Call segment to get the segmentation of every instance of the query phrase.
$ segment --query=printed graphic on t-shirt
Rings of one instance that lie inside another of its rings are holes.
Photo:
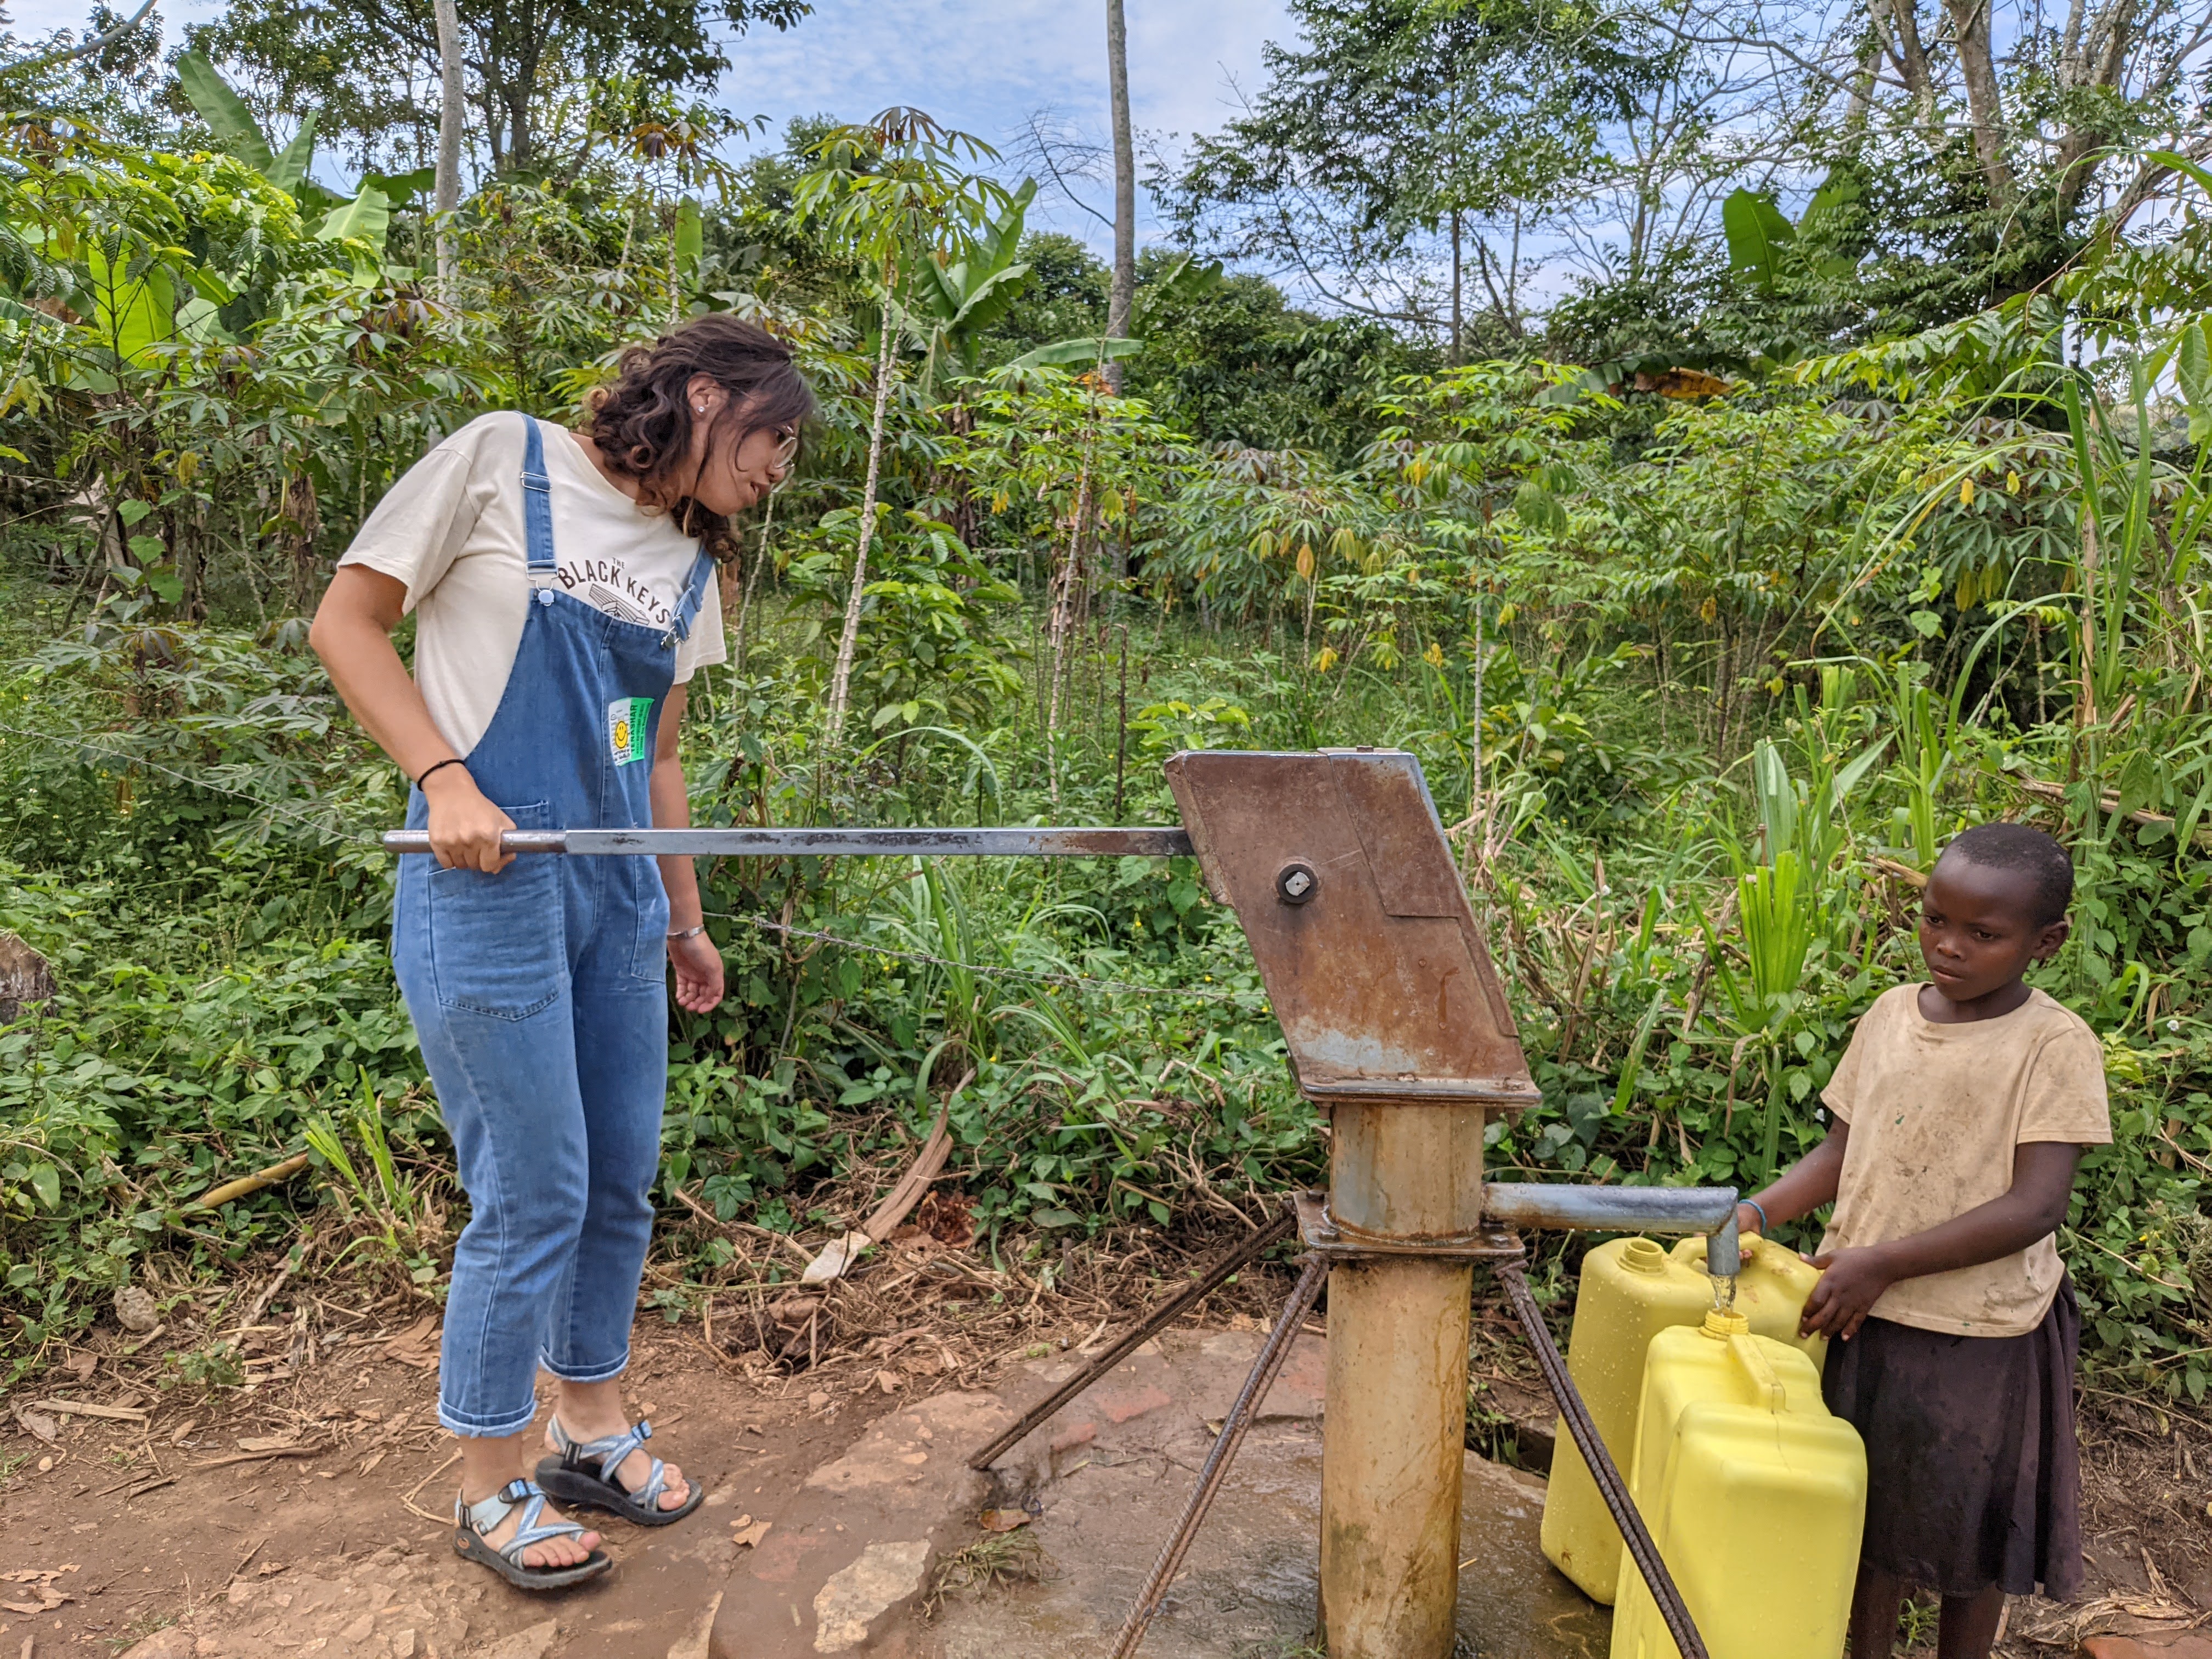
[[[674,606],[626,572],[620,562],[601,556],[563,557],[560,558],[557,574],[562,589],[605,613],[624,621],[665,629],[674,622]]]
[[[633,697],[612,700],[607,707],[607,728],[611,755],[617,767],[644,760],[647,755],[647,730],[652,706],[650,698]]]
[[[581,595],[592,607],[620,620],[641,625],[647,624],[648,619],[642,611],[603,585],[595,582],[585,584]]]

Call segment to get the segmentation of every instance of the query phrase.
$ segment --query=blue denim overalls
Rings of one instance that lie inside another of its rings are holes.
[[[440,868],[429,854],[404,857],[398,878],[393,946],[396,972],[451,1135],[472,1213],[457,1248],[441,1342],[440,1422],[458,1435],[499,1437],[520,1433],[533,1422],[536,1369],[578,1382],[609,1380],[623,1370],[653,1214],[648,1194],[657,1171],[667,1060],[666,896],[653,859],[522,854],[498,875]],[[539,423],[529,417],[523,478],[530,596],[521,641],[493,722],[465,761],[477,786],[522,829],[648,826],[654,734],[680,641],[687,636],[714,566],[702,550],[668,631],[622,621],[558,591],[550,499]],[[427,824],[426,800],[410,793],[408,825]]]

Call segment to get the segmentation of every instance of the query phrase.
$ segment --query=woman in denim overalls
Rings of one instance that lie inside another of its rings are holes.
[[[579,434],[518,416],[520,457],[496,523],[522,527],[514,583],[527,585],[520,640],[489,725],[465,757],[456,752],[387,637],[416,591],[349,554],[319,607],[311,639],[365,729],[413,781],[408,824],[428,830],[434,854],[402,860],[395,905],[394,964],[453,1143],[471,1214],[456,1252],[441,1341],[440,1421],[461,1439],[454,1547],[525,1589],[557,1589],[599,1575],[611,1564],[597,1535],[548,1508],[548,1498],[660,1526],[690,1514],[704,1494],[643,1448],[651,1425],[628,1420],[619,1390],[652,1222],[667,1056],[667,966],[674,962],[679,1004],[705,1012],[723,998],[723,964],[703,929],[696,876],[688,859],[512,857],[499,844],[507,828],[637,827],[689,822],[675,737],[688,688],[672,683],[678,653],[708,597],[727,517],[753,506],[787,475],[811,400],[783,344],[750,325],[709,315],[630,353]],[[586,600],[560,556],[547,445],[574,445],[637,512],[701,538],[680,588],[658,599],[633,580],[629,594],[660,620],[640,621]],[[534,1479],[527,1445],[539,1367],[559,1382]],[[489,419],[466,429],[478,447],[515,438]],[[494,520],[481,488],[464,500],[480,525]]]

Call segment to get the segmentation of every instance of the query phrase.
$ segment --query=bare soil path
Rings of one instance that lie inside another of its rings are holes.
[[[586,1590],[552,1601],[516,1592],[451,1553],[449,1443],[434,1424],[434,1370],[394,1358],[420,1346],[364,1341],[357,1362],[331,1356],[314,1400],[268,1413],[251,1394],[216,1405],[161,1407],[146,1424],[20,1407],[58,1431],[51,1445],[12,1420],[4,1455],[14,1463],[0,1510],[0,1654],[143,1653],[143,1659],[299,1652],[328,1659],[444,1659],[485,1654],[501,1659],[656,1659],[704,1653],[695,1638],[739,1550],[732,1522],[771,1509],[811,1467],[836,1454],[896,1399],[878,1387],[834,1400],[804,1377],[753,1379],[708,1357],[696,1338],[641,1322],[632,1399],[653,1415],[662,1447],[707,1486],[707,1504],[685,1523],[653,1530],[599,1519],[617,1569]]]
[[[836,1354],[789,1375],[745,1336],[710,1351],[697,1324],[640,1321],[631,1401],[653,1416],[663,1448],[707,1487],[707,1506],[684,1524],[653,1530],[604,1523],[618,1567],[600,1583],[557,1601],[524,1596],[450,1552],[451,1444],[434,1422],[434,1326],[396,1298],[274,1366],[249,1356],[245,1387],[155,1389],[121,1332],[104,1331],[0,1405],[0,1659],[128,1655],[139,1659],[706,1659],[706,1630],[760,1520],[773,1519],[810,1472],[848,1452],[883,1414],[950,1387],[979,1387],[1125,1325],[1092,1302],[1032,1302],[1018,1328],[950,1303],[905,1308],[876,1336],[849,1324]],[[2182,1413],[2105,1399],[2087,1423],[2084,1458],[2089,1588],[2078,1603],[2016,1602],[2003,1650],[2015,1659],[2050,1659],[2104,1632],[2159,1635],[2212,1622],[2212,1431]],[[1550,1413],[1503,1344],[1478,1348],[1480,1395],[1505,1429],[1497,1443],[1540,1464]],[[1207,1327],[1250,1332],[1261,1322],[1231,1305],[1206,1310]],[[1269,1298],[1256,1282],[1245,1299],[1262,1309]]]

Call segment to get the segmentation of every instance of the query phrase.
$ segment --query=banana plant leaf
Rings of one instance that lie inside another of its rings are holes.
[[[367,185],[350,201],[343,204],[328,213],[315,233],[316,240],[325,242],[353,238],[365,240],[381,249],[389,226],[389,203],[380,190]]]
[[[313,159],[315,130],[315,115],[310,112],[292,140],[264,171],[271,184],[290,194],[298,192],[306,181]]]
[[[1087,366],[1103,360],[1119,360],[1134,356],[1144,349],[1144,342],[1139,339],[1111,337],[1079,337],[1042,345],[1015,359],[1006,367],[1014,369]]]
[[[175,60],[179,81],[191,104],[210,129],[219,149],[270,177],[276,163],[267,140],[247,106],[202,52],[186,52]]]
[[[1723,204],[1723,225],[1732,270],[1747,275],[1761,291],[1771,291],[1779,270],[1779,249],[1795,240],[1796,229],[1769,198],[1740,186],[1727,197]]]

